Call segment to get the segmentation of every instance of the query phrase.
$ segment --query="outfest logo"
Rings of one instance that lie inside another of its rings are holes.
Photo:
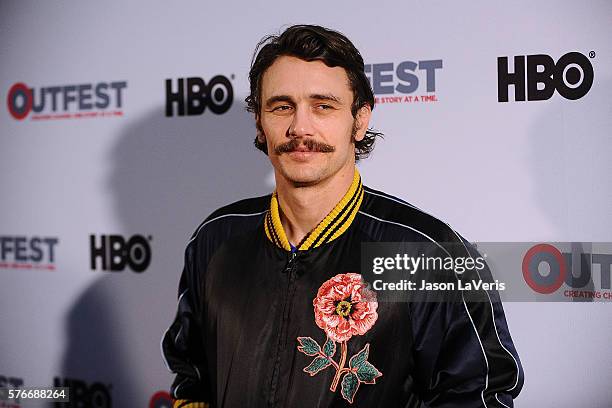
[[[437,71],[443,69],[443,59],[414,61],[407,60],[396,63],[392,62],[365,64],[364,70],[373,90],[376,104],[403,103],[426,103],[439,102],[436,93],[436,77]]]
[[[29,117],[33,120],[74,119],[100,117],[112,117],[123,116],[124,91],[128,88],[127,81],[114,81],[110,82],[85,83],[70,85],[31,87],[22,82],[14,83],[8,91],[6,100],[9,113],[15,120],[23,120]]]
[[[157,391],[150,397],[148,408],[173,408],[173,399],[171,395],[166,391]],[[202,404],[204,405],[208,408],[208,404]]]
[[[59,242],[59,238],[52,236],[24,236],[0,235],[0,269],[18,269],[47,270],[52,271],[56,270],[55,259],[56,247]]]
[[[612,274],[612,254],[604,253],[590,253],[581,251],[577,252],[561,252],[556,246],[546,243],[541,243],[532,246],[525,254],[522,261],[522,271],[524,280],[531,289],[540,294],[548,295],[557,292],[564,284],[568,287],[563,291],[563,297],[574,298],[586,298],[612,300],[611,282]],[[599,282],[594,279],[596,268],[600,271]],[[578,265],[575,269],[572,265]],[[598,264],[598,268],[593,267]]]

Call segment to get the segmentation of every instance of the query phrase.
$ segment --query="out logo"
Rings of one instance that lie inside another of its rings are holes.
[[[203,114],[207,106],[214,114],[223,114],[229,110],[233,102],[233,87],[228,78],[222,75],[213,76],[207,84],[203,79],[198,77],[182,78],[178,78],[174,87],[172,79],[166,79],[165,83],[166,101],[165,115],[169,117],[174,116],[175,108],[177,116],[182,116],[186,115],[190,116]]]
[[[601,283],[601,289],[610,289],[612,276],[612,254],[582,253],[576,254],[560,252],[557,248],[549,244],[537,244],[530,248],[523,257],[522,266],[522,271],[525,282],[536,292],[543,294],[550,294],[558,290],[563,283],[574,289],[583,288],[592,281],[592,273],[593,265],[600,265]],[[579,255],[580,268],[572,271],[573,255]],[[548,270],[545,274],[539,269],[542,264]]]
[[[23,83],[15,83],[9,90],[7,97],[7,105],[10,113],[15,119],[22,120],[27,116],[32,109],[32,91]]]
[[[510,86],[514,86],[515,101],[526,101],[547,100],[551,98],[556,90],[562,97],[571,100],[580,99],[588,93],[592,86],[594,78],[593,66],[586,56],[578,52],[570,52],[560,57],[556,63],[550,55],[540,54],[526,56],[522,55],[513,57],[514,67],[514,72],[510,72],[508,65],[508,57],[498,57],[497,61],[498,81],[498,102],[505,102],[509,100],[508,91]],[[591,51],[588,56],[595,57],[595,52]]]
[[[166,391],[157,391],[151,398],[149,402],[149,408],[173,408],[173,399],[170,394]]]

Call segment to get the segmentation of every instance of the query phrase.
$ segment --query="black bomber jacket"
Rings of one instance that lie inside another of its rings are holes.
[[[493,292],[482,301],[404,303],[400,302],[377,302],[365,294],[372,293],[359,282],[361,243],[368,242],[417,241],[458,242],[465,241],[446,224],[399,199],[363,186],[356,170],[353,183],[341,201],[296,248],[288,242],[280,221],[278,201],[275,194],[240,201],[217,210],[200,225],[187,244],[184,269],[180,279],[177,315],[162,339],[162,352],[169,369],[176,375],[171,390],[176,406],[199,407],[478,407],[511,407],[523,384],[523,371],[507,327],[501,303]]]

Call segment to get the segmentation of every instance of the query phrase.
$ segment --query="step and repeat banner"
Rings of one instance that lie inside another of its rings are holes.
[[[360,48],[376,99],[372,125],[385,133],[371,156],[359,165],[365,184],[407,200],[449,223],[470,241],[510,242],[612,242],[612,2],[426,2],[400,1],[367,3],[315,1],[300,4],[211,2],[4,2],[0,6],[0,206],[0,387],[71,387],[73,406],[168,407],[171,376],[160,355],[160,339],[173,318],[185,243],[198,224],[217,207],[239,199],[271,192],[275,183],[267,157],[254,148],[255,125],[243,102],[248,90],[247,75],[254,47],[262,37],[297,23],[317,23],[343,32]],[[612,301],[585,302],[571,282],[556,285],[566,302],[505,301],[506,317],[525,370],[525,386],[515,406],[610,407],[612,373]],[[603,262],[591,272],[600,277],[600,291],[611,292]]]

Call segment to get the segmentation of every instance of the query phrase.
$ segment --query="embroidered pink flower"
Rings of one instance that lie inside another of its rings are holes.
[[[348,361],[348,367],[345,367],[348,355],[348,340],[354,335],[363,335],[374,325],[378,317],[377,311],[378,305],[375,292],[369,289],[359,273],[346,273],[337,275],[322,284],[313,302],[316,325],[325,331],[327,338],[323,346],[311,337],[298,337],[298,351],[314,358],[309,365],[302,370],[312,376],[332,366],[336,371],[329,390],[335,392],[340,383],[341,389],[341,396],[352,404],[360,384],[375,384],[377,379],[383,375],[368,359],[370,344],[368,343]],[[333,360],[336,353],[336,342],[340,343],[340,361]]]
[[[374,325],[378,317],[377,310],[378,305],[375,292],[367,288],[360,274],[352,273],[339,274],[322,284],[318,291],[317,296],[313,301],[316,325],[325,331],[329,338],[340,343],[348,340],[354,335],[363,335]]]

